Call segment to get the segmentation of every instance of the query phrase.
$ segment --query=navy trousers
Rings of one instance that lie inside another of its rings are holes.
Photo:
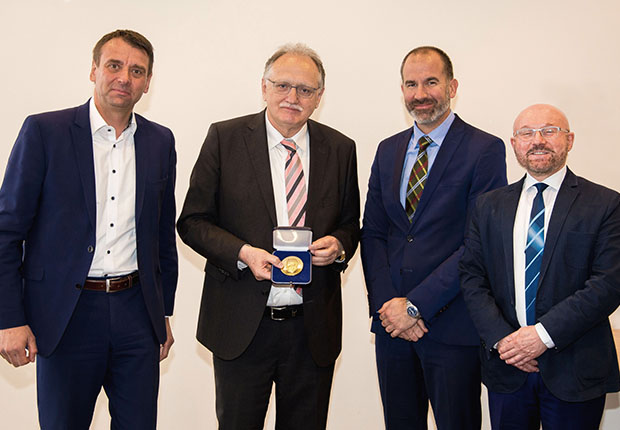
[[[392,338],[386,333],[378,333],[375,338],[377,366],[386,430],[427,430],[428,404],[430,400],[438,430],[479,430],[481,426],[481,379],[478,346],[468,346],[448,345],[436,342],[425,336],[417,342],[411,342],[398,338]]]
[[[113,293],[93,291],[83,291],[67,328],[56,350],[48,357],[37,356],[37,391],[40,423],[42,430],[87,430],[90,426],[96,400],[103,386],[108,398],[111,417],[111,428],[115,430],[150,430],[156,428],[157,400],[159,381],[159,344],[156,338],[147,312],[139,284],[129,289]]]
[[[543,430],[597,430],[600,425],[605,403],[605,395],[583,402],[569,402],[563,401],[554,396],[545,386],[539,373],[530,373],[524,385],[514,393],[498,393],[489,391],[489,406],[492,428],[498,430],[539,430],[541,422]]]

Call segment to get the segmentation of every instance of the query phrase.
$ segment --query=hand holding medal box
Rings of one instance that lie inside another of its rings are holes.
[[[311,253],[307,250],[312,242],[312,230],[307,227],[276,227],[273,231],[273,244],[275,251],[272,253],[277,256],[282,262],[283,266],[281,269],[272,267],[271,279],[274,284],[289,285],[306,285],[310,283],[312,278],[312,274]]]

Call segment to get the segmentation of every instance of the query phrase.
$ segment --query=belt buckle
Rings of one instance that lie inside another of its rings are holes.
[[[274,310],[278,311],[286,309],[286,307],[270,307],[270,316],[272,320],[277,321],[283,321],[287,318],[278,318],[274,316]]]
[[[113,278],[107,278],[105,279],[106,283],[106,293],[114,292],[116,291],[110,291],[111,285],[111,281],[118,281],[122,279],[124,277],[115,277]],[[130,280],[130,286],[131,284],[131,278]]]

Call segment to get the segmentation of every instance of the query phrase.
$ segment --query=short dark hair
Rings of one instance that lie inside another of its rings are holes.
[[[270,74],[272,65],[281,57],[286,54],[291,54],[309,57],[315,64],[320,74],[320,80],[319,84],[320,88],[323,88],[325,84],[325,70],[322,61],[316,52],[312,49],[305,45],[300,43],[288,44],[281,47],[266,61],[263,78],[267,78]]]
[[[436,47],[432,46],[422,46],[414,49],[407,53],[402,62],[400,69],[401,79],[403,79],[403,72],[404,66],[407,60],[411,55],[426,54],[432,52],[434,52],[439,55],[444,67],[444,73],[449,80],[453,80],[454,76],[452,63],[448,55],[442,50]]]
[[[93,49],[93,61],[98,67],[100,59],[102,47],[109,41],[116,38],[120,38],[133,47],[140,49],[146,53],[149,59],[148,72],[149,77],[152,73],[154,60],[154,50],[152,45],[149,40],[139,33],[131,30],[121,30],[119,29],[105,35],[98,41]]]

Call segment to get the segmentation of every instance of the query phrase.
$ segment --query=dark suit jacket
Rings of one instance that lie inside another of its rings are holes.
[[[395,297],[407,296],[419,309],[429,328],[428,337],[447,344],[466,345],[477,345],[478,338],[460,294],[458,274],[458,261],[461,256],[466,220],[477,196],[486,191],[506,184],[505,147],[501,140],[469,125],[456,116],[440,148],[429,175],[412,223],[408,219],[399,199],[399,187],[407,146],[413,132],[412,127],[383,141],[379,145],[372,168],[363,222],[361,246],[362,258],[369,299],[370,315],[375,317],[373,332],[380,334],[385,333],[374,313],[387,301]]]
[[[213,124],[210,128],[191,176],[190,186],[178,224],[178,231],[183,241],[207,259],[204,286],[197,333],[198,340],[220,358],[233,360],[245,350],[254,336],[264,311],[271,285],[269,281],[256,281],[250,270],[237,270],[238,252],[244,243],[272,252],[273,248],[272,230],[277,224],[266,132],[264,112]],[[331,234],[340,240],[349,259],[354,255],[359,239],[359,195],[354,141],[334,130],[311,120],[307,124],[310,136],[310,165],[306,225],[312,229],[314,239]],[[335,263],[326,267],[313,266],[312,283],[304,289],[304,322],[313,359],[320,367],[334,363],[341,349],[341,306],[340,273],[347,265]]]
[[[620,303],[620,194],[576,176],[569,169],[557,196],[547,231],[536,303],[536,319],[543,324],[556,346],[538,358],[540,373],[547,388],[557,397],[566,401],[585,401],[619,389],[618,363],[608,317]],[[480,334],[483,356],[483,381],[492,392],[514,392],[525,382],[526,373],[504,363],[493,348],[498,341],[519,328],[515,308],[513,257],[513,226],[524,179],[518,182],[484,195],[478,200],[466,238],[466,250],[460,265],[463,292],[474,322]]]
[[[61,337],[76,305],[92,262],[96,240],[96,203],[93,152],[88,103],[78,107],[30,116],[25,121],[10,156],[0,194],[0,329],[29,324],[35,335],[40,355],[46,356],[52,353]],[[137,128],[135,135],[136,181],[136,206],[135,211],[138,264],[143,295],[156,335],[162,344],[166,338],[164,314],[172,315],[177,278],[177,257],[174,229],[175,208],[174,191],[176,157],[173,136],[170,130],[136,115]]]

